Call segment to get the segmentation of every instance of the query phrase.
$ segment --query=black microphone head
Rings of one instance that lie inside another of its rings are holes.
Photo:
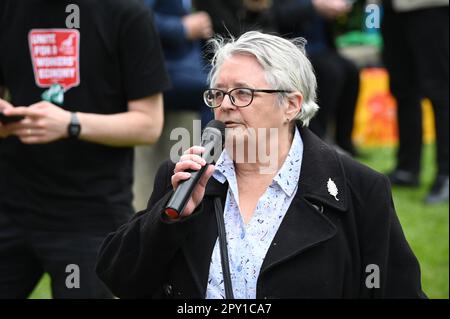
[[[216,120],[211,120],[207,125],[205,128],[205,129],[210,128],[214,128],[218,129],[221,133],[223,135],[225,135],[225,124],[223,122]]]
[[[224,145],[225,137],[225,125],[223,122],[216,120],[211,120],[207,125],[204,130],[202,137],[207,135],[209,134],[213,134],[214,130],[218,130],[220,133],[222,141],[222,145]]]
[[[204,166],[200,171],[192,171],[190,178],[181,182],[167,204],[165,210],[165,214],[169,217],[174,219],[178,218],[183,211],[195,187],[206,170],[208,166]],[[212,120],[206,126],[202,134],[202,145],[206,151],[202,154],[202,158],[205,159],[206,163],[210,164],[218,159],[223,150],[225,133],[225,125],[222,121]]]

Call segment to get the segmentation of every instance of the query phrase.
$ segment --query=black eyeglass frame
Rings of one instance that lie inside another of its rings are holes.
[[[210,88],[204,91],[203,98],[204,96],[204,101],[207,106],[212,109],[218,108],[221,106],[226,95],[228,95],[229,99],[233,106],[240,108],[242,108],[250,106],[254,99],[255,95],[255,93],[266,93],[270,94],[277,93],[293,93],[292,91],[284,90],[262,89],[255,89],[243,87],[239,88],[234,88],[228,91],[229,92],[216,88]],[[246,105],[244,106],[236,105],[234,99],[231,94],[237,90],[249,90],[252,94],[250,102]],[[207,101],[206,96],[212,90],[221,92],[223,94],[223,98],[221,103],[219,105],[215,106],[211,106],[205,101]]]

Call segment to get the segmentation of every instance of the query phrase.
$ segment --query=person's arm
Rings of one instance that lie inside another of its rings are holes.
[[[124,225],[117,231],[108,236],[101,247],[96,272],[116,296],[123,298],[132,298],[155,297],[161,291],[168,272],[173,269],[173,261],[186,237],[186,232],[191,224],[196,222],[198,216],[206,213],[202,204],[207,182],[214,172],[214,166],[210,165],[205,171],[180,217],[176,219],[172,219],[165,214],[165,207],[182,180],[189,178],[188,170],[198,171],[201,166],[208,165],[200,156],[204,149],[200,147],[192,147],[185,152],[176,165],[168,161],[162,164],[156,174],[153,191],[149,201],[147,209],[135,215],[130,222]]]
[[[100,249],[96,269],[98,275],[115,296],[122,298],[147,298],[158,297],[169,272],[173,266],[172,262],[186,237],[188,224],[195,221],[195,216],[180,221],[174,222],[165,219],[163,214],[165,206],[173,193],[170,177],[173,173],[174,165],[167,161],[160,166],[155,178],[154,189],[147,209],[136,214],[128,223],[123,225],[115,232],[110,234],[104,241]],[[202,204],[199,209],[202,209]]]
[[[129,111],[125,113],[113,115],[104,115],[80,113],[78,114],[82,129],[80,135],[80,139],[92,142],[113,146],[130,146],[142,144],[154,144],[160,137],[163,127],[163,101],[162,94],[157,94],[149,97],[129,102],[128,105]]]
[[[379,176],[365,198],[365,206],[360,217],[361,251],[361,258],[363,263],[360,298],[427,298],[422,290],[419,264],[406,239],[394,208],[389,182],[386,177]],[[379,283],[379,287],[371,285]]]
[[[164,14],[158,11],[158,7],[159,3],[154,0],[144,0],[144,2],[150,9],[151,7],[154,17],[154,22],[160,38],[164,46],[170,46],[174,47],[178,46],[182,44],[186,41],[186,33],[182,21],[181,17],[174,15]]]
[[[174,47],[178,46],[182,44],[187,40],[186,31],[183,25],[181,17],[176,16],[172,15],[162,14],[154,11],[155,19],[155,23],[161,40],[164,46],[169,46]]]
[[[184,15],[186,16],[180,17],[171,15],[156,13],[155,11],[155,19],[162,43],[170,46],[175,47],[184,43],[187,41],[206,39],[210,38],[213,34],[212,29],[212,24],[209,15],[204,12],[200,12]]]
[[[4,87],[2,86],[0,86],[0,112],[4,112],[6,109],[10,109],[14,107],[11,104],[5,100],[4,99],[5,91],[6,91]],[[8,129],[0,122],[0,139],[6,138],[10,134]]]
[[[82,113],[77,113],[81,126],[80,140],[111,146],[122,147],[155,143],[161,134],[163,123],[163,105],[162,94],[157,94],[149,97],[128,102],[128,112],[110,115],[106,115]],[[18,136],[21,141],[26,144],[41,144],[63,139],[68,137],[68,128],[71,117],[70,112],[48,102],[40,102],[29,107],[19,107],[6,109],[4,113],[8,116],[26,116],[21,122],[8,125],[8,131],[12,134]]]
[[[190,14],[188,12],[183,16],[167,13],[161,13],[157,1],[147,0],[143,2],[152,9],[155,19],[155,24],[159,34],[163,46],[175,48],[186,43],[188,41],[211,38],[212,34],[212,25],[208,14],[204,12],[199,12]]]

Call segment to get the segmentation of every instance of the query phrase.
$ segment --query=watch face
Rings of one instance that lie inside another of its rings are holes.
[[[69,133],[71,137],[76,137],[78,136],[80,132],[80,127],[81,129],[80,125],[70,125],[69,129]]]
[[[71,115],[71,121],[68,127],[68,134],[70,138],[76,138],[80,135],[81,129],[81,125],[79,121],[76,113],[72,112]]]

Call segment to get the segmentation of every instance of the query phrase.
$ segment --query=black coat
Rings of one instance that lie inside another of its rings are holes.
[[[263,262],[257,285],[257,298],[416,298],[425,296],[421,289],[419,265],[404,236],[393,205],[389,183],[385,177],[347,157],[338,154],[307,129],[301,129],[304,151],[298,190],[272,243]],[[211,257],[214,246],[218,236],[213,198],[219,195],[224,202],[228,187],[211,178],[208,184],[203,202],[190,217],[178,222],[168,222],[163,216],[163,209],[173,192],[170,180],[175,165],[166,161],[158,171],[153,192],[147,210],[140,212],[116,232],[109,235],[102,246],[96,272],[116,296],[124,298],[205,298]],[[380,288],[366,288],[366,277],[374,273],[372,269],[366,274],[366,267],[373,264],[379,266]],[[328,193],[327,182],[330,177],[335,183],[338,190],[337,200]]]

